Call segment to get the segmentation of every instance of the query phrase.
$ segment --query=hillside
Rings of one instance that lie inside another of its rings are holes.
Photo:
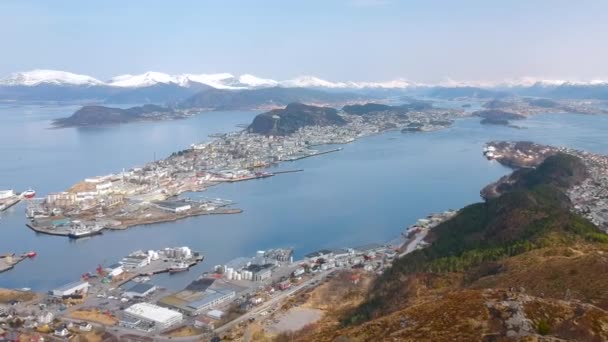
[[[201,91],[185,100],[180,103],[180,107],[185,108],[200,108],[216,110],[249,110],[261,108],[276,107],[281,107],[296,102],[312,104],[342,104],[366,98],[366,97],[350,93],[343,93],[331,92],[302,88],[292,88],[275,87],[271,88],[253,89],[237,90],[215,89],[209,89]]]
[[[434,228],[426,239],[431,245],[396,260],[391,268],[375,280],[364,301],[348,310],[340,310],[298,340],[334,341],[339,335],[346,341],[497,341],[525,340],[536,341],[549,337],[572,341],[603,341],[608,339],[608,299],[604,284],[608,283],[608,236],[602,233],[591,223],[570,211],[571,205],[564,192],[566,188],[584,178],[585,169],[581,160],[570,155],[558,154],[547,158],[538,168],[513,173],[510,188],[505,188],[501,196],[465,207],[452,219]]]
[[[149,104],[147,105],[133,107],[125,109],[101,106],[84,106],[69,117],[58,119],[53,122],[54,127],[74,127],[93,126],[117,124],[145,120],[157,120],[173,118],[177,118],[181,115],[170,108]]]
[[[296,132],[299,128],[307,126],[316,126],[343,125],[347,122],[338,114],[336,109],[325,107],[311,106],[299,103],[291,103],[283,109],[276,109],[256,116],[251,124],[248,128],[248,132],[267,135],[287,135]]]

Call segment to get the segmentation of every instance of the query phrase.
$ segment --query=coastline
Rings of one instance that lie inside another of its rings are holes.
[[[138,192],[130,196],[137,201],[166,201],[187,192],[195,191],[200,192],[209,186],[270,177],[280,174],[305,171],[301,169],[295,170],[271,172],[254,172],[255,169],[264,169],[270,166],[336,152],[343,150],[342,146],[328,150],[317,151],[312,149],[313,146],[330,145],[344,145],[369,136],[379,135],[399,130],[399,126],[387,128],[383,125],[369,124],[370,130],[356,131],[351,127],[347,138],[338,134],[338,139],[324,137],[323,132],[319,132],[317,140],[313,137],[313,142],[308,141],[300,148],[280,156],[273,161],[265,163],[254,164],[250,166],[232,169],[234,173],[245,171],[250,174],[236,177],[217,178],[211,171],[201,171],[194,173],[196,166],[192,165],[187,166],[192,174],[189,178],[169,178],[165,181],[170,184],[150,189],[145,192]],[[64,209],[79,212],[75,215],[64,215],[69,220],[100,222],[107,230],[123,230],[135,226],[175,221],[189,217],[211,214],[236,214],[243,211],[239,209],[221,210],[215,209],[211,211],[192,208],[186,212],[178,214],[163,214],[154,209],[154,204],[142,207],[130,202],[126,195],[121,195],[125,197],[114,207],[107,207],[102,219],[99,219],[89,211],[76,206]],[[199,145],[193,145],[188,149],[175,153],[164,159],[148,163],[145,167],[160,168],[166,168],[184,155],[193,154],[196,161],[197,155],[205,155],[206,151],[200,150]],[[203,147],[213,144],[221,144],[227,141],[239,141],[251,138],[243,131],[234,131],[203,145]],[[28,227],[36,232],[56,236],[69,236],[69,231],[57,231],[47,222],[45,226],[31,222]],[[299,132],[291,136],[278,138],[279,145],[284,141],[304,141],[302,136],[307,133]],[[451,111],[441,111],[438,113],[434,112],[428,115],[455,116]],[[351,125],[361,125],[360,118],[351,118]],[[340,127],[329,126],[323,127],[324,131],[340,130]],[[76,195],[74,188],[78,186],[86,185],[86,178],[84,182],[77,183],[69,191]],[[449,126],[434,126],[435,130],[449,128]],[[124,218],[124,210],[130,213],[131,217]],[[268,138],[262,135],[251,135],[264,139]],[[48,215],[44,220],[50,221],[52,216]],[[97,208],[100,213],[101,207],[93,206],[89,208]],[[104,224],[104,221],[112,221],[110,225]],[[157,184],[166,180],[156,179]],[[126,182],[124,175],[121,182]],[[461,118],[456,115],[453,119]],[[146,196],[153,196],[148,200]],[[99,176],[98,179],[106,177]],[[206,177],[199,177],[206,174]],[[85,234],[89,236],[95,234]],[[393,119],[389,118],[384,121]]]

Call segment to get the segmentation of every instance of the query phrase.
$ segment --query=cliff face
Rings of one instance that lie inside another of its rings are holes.
[[[266,135],[288,135],[296,132],[299,128],[307,126],[318,126],[343,125],[347,122],[339,115],[335,109],[327,107],[310,106],[299,103],[293,103],[288,105],[283,109],[276,109],[259,115],[255,117],[252,123],[248,128],[248,132]]]

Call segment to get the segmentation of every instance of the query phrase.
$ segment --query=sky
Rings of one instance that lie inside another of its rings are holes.
[[[120,74],[156,71],[171,73],[250,73],[257,76],[282,80],[304,75],[313,75],[333,81],[379,81],[403,78],[420,82],[436,82],[448,80],[479,80],[496,81],[527,76],[557,79],[575,79],[584,80],[608,78],[608,45],[605,40],[608,33],[608,1],[562,0],[423,0],[336,0],[274,1],[194,0],[190,1],[122,0],[87,1],[75,0],[2,0],[0,4],[0,78],[14,72],[40,68],[62,70],[89,75],[105,80]]]

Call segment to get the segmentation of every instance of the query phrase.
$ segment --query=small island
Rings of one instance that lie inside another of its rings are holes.
[[[520,120],[525,119],[525,116],[518,114],[498,109],[488,109],[474,112],[473,115],[483,118],[480,123],[486,125],[490,124],[495,125],[501,125],[510,126],[510,120]]]
[[[72,127],[82,127],[112,125],[126,123],[137,121],[153,121],[168,120],[189,117],[188,111],[177,110],[167,107],[149,104],[133,107],[125,109],[95,105],[84,106],[69,117],[57,119],[53,122],[53,126],[57,128]]]

